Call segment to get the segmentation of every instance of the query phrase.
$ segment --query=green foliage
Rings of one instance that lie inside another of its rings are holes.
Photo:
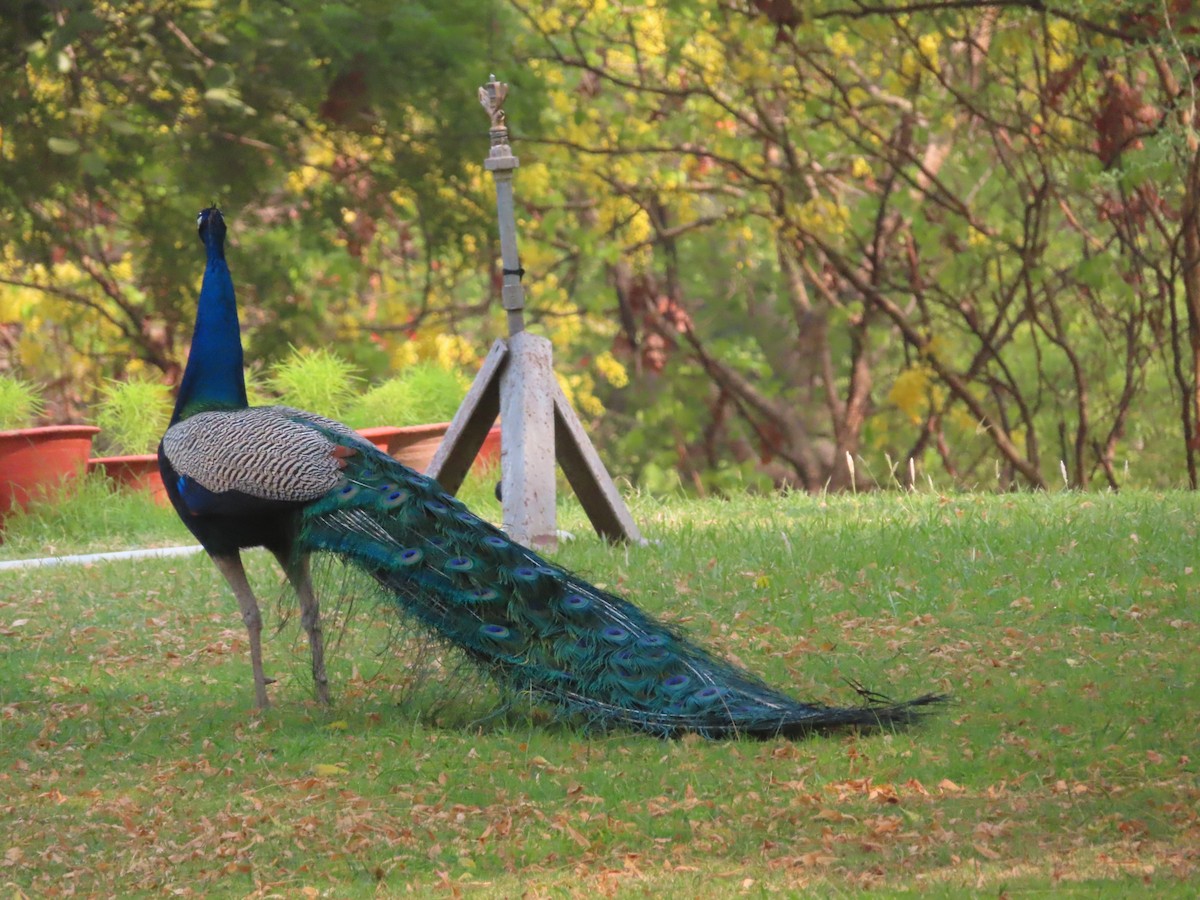
[[[170,390],[159,381],[145,376],[134,376],[124,381],[111,380],[104,387],[95,418],[95,424],[102,429],[98,439],[112,454],[146,454],[154,450],[166,429],[170,419],[173,405]]]
[[[960,485],[1047,485],[1065,464],[1071,484],[1180,484],[1196,390],[1187,346],[1183,245],[1198,141],[1169,84],[1191,82],[1186,54],[1200,51],[1200,35],[1139,12],[1138,37],[1127,31],[1126,8],[1078,4],[1078,15],[1038,14],[1016,6],[961,12],[868,13],[847,7],[810,18],[755,3],[745,10],[685,3],[637,7],[603,4],[575,14],[566,3],[518,4],[530,26],[524,53],[551,88],[540,123],[548,134],[533,251],[523,245],[526,266],[571,273],[570,297],[585,313],[610,314],[616,284],[621,333],[585,332],[575,340],[581,357],[611,348],[634,374],[628,395],[601,423],[606,439],[626,449],[615,462],[643,484],[660,483],[677,467],[687,488],[712,486],[722,469],[759,459],[759,474],[812,491],[850,486],[847,455],[882,472],[897,458]],[[893,387],[906,378],[906,408],[891,403]],[[919,366],[926,381],[918,397],[909,373]],[[1152,438],[1135,444],[1125,439],[1135,428]],[[518,186],[529,184],[532,168],[523,165]]]
[[[42,412],[43,404],[40,392],[34,384],[9,375],[0,375],[0,430],[10,430],[31,427]]]
[[[193,227],[195,211],[215,199],[230,220],[230,257],[243,307],[246,344],[252,359],[269,363],[286,355],[290,346],[331,346],[373,375],[388,370],[394,338],[367,340],[374,324],[402,322],[420,310],[477,301],[490,264],[490,215],[479,199],[478,162],[487,151],[486,120],[474,94],[489,65],[505,64],[493,33],[512,13],[490,0],[384,3],[199,4],[168,0],[152,9],[67,0],[48,13],[31,6],[0,24],[0,120],[5,123],[0,165],[0,214],[6,251],[0,266],[0,323],[26,324],[17,349],[25,369],[47,383],[68,384],[67,405],[87,404],[87,384],[123,374],[129,359],[138,359],[175,378],[187,344],[202,258]],[[532,83],[513,99],[514,109],[537,104]],[[473,235],[475,252],[460,254],[462,236]]]
[[[273,366],[268,374],[267,383],[278,399],[279,403],[340,420],[344,417],[357,395],[357,386],[361,379],[355,372],[353,365],[332,351],[321,349],[293,349],[291,355]]]
[[[0,323],[13,329],[21,371],[54,388],[54,409],[81,410],[93,385],[137,359],[176,380],[191,323],[201,256],[190,226],[196,209],[216,198],[226,209],[249,358],[267,367],[295,346],[333,348],[373,381],[409,361],[408,344],[451,335],[482,351],[501,330],[491,178],[480,167],[488,136],[475,91],[490,70],[513,85],[506,107],[520,164],[515,183],[530,322],[554,340],[558,367],[616,469],[647,485],[738,491],[743,484],[848,487],[847,453],[880,471],[911,454],[922,475],[961,485],[1053,484],[1064,461],[1072,484],[1179,484],[1195,450],[1188,318],[1183,231],[1199,220],[1184,181],[1196,157],[1195,122],[1179,106],[1200,38],[1174,18],[1144,13],[1144,4],[1068,4],[1070,12],[1006,5],[894,15],[847,6],[809,17],[769,5],[500,3],[489,0],[264,4],[158,3],[153,9],[67,0],[48,10],[29,3],[0,23],[0,224]],[[605,354],[631,373],[628,390],[591,389]]]
[[[466,393],[468,381],[460,371],[447,368],[433,361],[421,360],[405,368],[401,374],[372,388],[360,396],[347,412],[347,422],[355,427],[366,427],[376,425],[405,426],[449,421],[454,416]]]

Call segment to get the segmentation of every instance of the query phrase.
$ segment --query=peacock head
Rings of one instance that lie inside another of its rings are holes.
[[[225,222],[219,209],[214,205],[200,211],[197,217],[197,226],[200,239],[207,247],[212,240],[218,243],[223,242],[226,232]]]

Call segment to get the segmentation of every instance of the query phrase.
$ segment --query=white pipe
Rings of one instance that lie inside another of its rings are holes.
[[[203,547],[195,546],[156,548],[40,558],[5,561],[0,561],[0,570],[49,567],[72,564],[87,564],[101,561],[183,556],[193,554],[202,551]]]

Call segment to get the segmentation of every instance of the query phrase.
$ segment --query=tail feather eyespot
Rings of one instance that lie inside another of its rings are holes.
[[[600,636],[609,643],[614,644],[623,644],[629,638],[630,634],[627,630],[618,626],[610,626],[603,629]]]
[[[485,623],[479,627],[479,634],[488,641],[497,644],[509,651],[524,644],[524,639],[519,633],[508,627],[495,623]]]
[[[583,613],[590,609],[592,603],[591,599],[581,594],[575,593],[569,595],[562,600],[562,608],[566,613],[575,615]]]
[[[729,693],[729,689],[715,685],[708,685],[693,693],[687,700],[687,705],[699,709],[703,709],[712,706]]]
[[[676,674],[665,679],[662,683],[662,688],[672,695],[677,696],[683,693],[690,684],[692,680],[689,676],[682,674]]]

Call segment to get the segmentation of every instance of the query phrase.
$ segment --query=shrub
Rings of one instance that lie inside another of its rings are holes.
[[[332,352],[323,349],[313,350],[297,350],[293,348],[290,356],[270,369],[266,383],[283,404],[339,420],[344,419],[356,396],[362,379],[356,375],[352,364]]]
[[[466,393],[469,383],[461,372],[443,367],[434,362],[422,361],[408,367],[399,375],[380,384],[363,394],[350,409],[347,416],[348,423],[355,427],[382,425],[402,426],[449,421],[454,416]]]
[[[121,454],[143,454],[153,452],[168,425],[172,409],[172,401],[169,387],[145,376],[134,376],[125,381],[110,380],[104,387],[94,423],[101,428],[100,442],[111,452]]]
[[[44,407],[39,388],[33,384],[9,375],[0,375],[0,430],[11,430],[31,427],[42,412]]]

